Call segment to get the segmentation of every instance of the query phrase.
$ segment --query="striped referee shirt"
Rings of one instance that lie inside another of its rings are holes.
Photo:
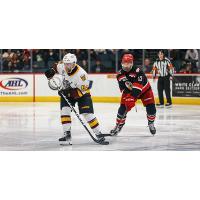
[[[158,59],[154,62],[153,67],[153,77],[155,78],[158,73],[158,76],[163,77],[170,75],[172,76],[174,72],[174,71],[171,61],[167,58],[166,57],[162,60]]]

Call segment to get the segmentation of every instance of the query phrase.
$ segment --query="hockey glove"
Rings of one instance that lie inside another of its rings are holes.
[[[55,74],[55,70],[52,68],[50,69],[45,72],[45,77],[46,75],[47,79],[51,79]]]

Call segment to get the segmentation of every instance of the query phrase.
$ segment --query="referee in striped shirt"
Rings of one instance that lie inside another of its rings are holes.
[[[173,77],[174,69],[169,59],[165,57],[165,54],[163,50],[161,50],[158,52],[158,56],[159,58],[154,62],[153,67],[153,78],[155,79],[158,74],[158,85],[157,85],[159,100],[160,104],[156,104],[158,108],[159,107],[164,107],[164,102],[163,91],[165,91],[167,102],[165,105],[167,107],[171,107],[172,103],[171,97],[170,82],[172,75]]]

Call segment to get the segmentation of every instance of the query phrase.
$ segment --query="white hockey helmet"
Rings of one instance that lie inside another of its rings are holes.
[[[65,69],[68,73],[72,73],[71,72],[74,68],[76,65],[77,59],[75,54],[67,53],[69,54],[67,54],[63,57],[63,61],[65,68]]]
[[[77,60],[76,55],[75,54],[67,53],[63,58],[63,63],[65,64],[69,63],[73,63],[76,64]]]

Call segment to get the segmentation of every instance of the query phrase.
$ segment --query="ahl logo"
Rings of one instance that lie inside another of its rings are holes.
[[[0,87],[4,88],[2,89],[11,90],[19,90],[23,89],[27,87],[28,83],[27,81],[21,78],[6,78],[8,79],[4,79],[0,81]]]

